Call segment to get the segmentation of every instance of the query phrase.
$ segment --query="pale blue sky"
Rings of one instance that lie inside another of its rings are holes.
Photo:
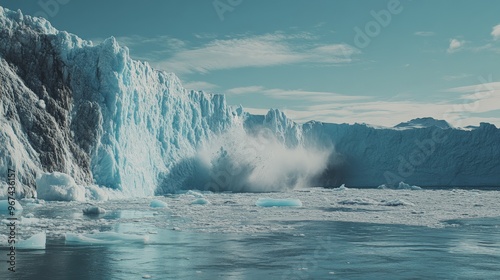
[[[156,67],[177,74],[187,88],[226,94],[228,103],[234,105],[241,104],[251,112],[264,113],[271,107],[283,110],[293,119],[302,122],[312,119],[329,122],[358,122],[391,126],[411,118],[428,116],[448,120],[453,126],[477,125],[481,120],[500,125],[500,1],[465,1],[449,0],[439,1],[383,0],[367,1],[221,0],[212,1],[178,0],[120,1],[40,0],[48,5],[48,9],[34,1],[0,0],[0,5],[12,9],[22,9],[25,14],[44,15],[59,29],[74,33],[85,39],[98,40],[114,35],[121,44],[129,47],[134,58],[146,60]]]

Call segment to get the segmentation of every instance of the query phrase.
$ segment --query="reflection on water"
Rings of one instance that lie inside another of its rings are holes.
[[[130,222],[117,225],[111,230],[123,233],[150,233],[150,244],[107,245],[103,246],[67,245],[61,240],[49,240],[46,251],[17,251],[17,273],[8,275],[5,261],[0,264],[1,276],[10,275],[14,279],[140,279],[147,274],[156,279],[349,279],[498,279],[500,258],[500,233],[498,229],[500,219],[490,219],[449,221],[449,227],[437,229],[422,227],[336,222],[305,222],[295,223],[295,231],[286,233],[243,235],[193,233],[168,229],[140,228],[143,223],[135,223],[134,219],[144,218],[139,212],[110,213],[109,219],[114,215],[130,218]],[[4,247],[0,252],[4,257],[6,252]]]

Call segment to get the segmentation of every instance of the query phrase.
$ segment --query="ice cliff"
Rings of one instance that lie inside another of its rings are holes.
[[[416,185],[448,186],[500,185],[500,130],[486,123],[470,131],[451,128],[446,123],[425,119],[403,124],[398,128],[378,129],[363,125],[329,124],[317,122],[298,124],[289,119],[280,110],[270,110],[266,116],[249,115],[242,107],[234,108],[227,106],[224,96],[185,90],[174,74],[153,69],[146,63],[130,59],[128,48],[119,46],[113,37],[98,45],[54,28],[44,19],[26,16],[19,12],[0,8],[0,183],[4,189],[8,167],[16,170],[19,195],[34,196],[37,182],[51,181],[42,177],[48,172],[59,172],[69,175],[79,185],[95,185],[120,190],[127,196],[142,196],[193,188],[221,191],[268,191],[308,185],[337,186],[344,183],[350,186],[375,186],[403,181]]]
[[[11,11],[0,7],[0,176],[3,183],[8,169],[13,167],[18,173],[19,192],[31,195],[36,178],[43,172],[58,171],[72,176],[78,184],[95,184],[123,190],[130,195],[151,195],[160,183],[162,177],[178,159],[194,153],[197,145],[214,134],[221,132],[231,125],[235,116],[226,104],[224,96],[184,90],[175,74],[154,70],[147,63],[131,60],[127,49],[119,46],[113,37],[96,46],[69,33],[56,30],[45,19],[25,16],[19,11]]]

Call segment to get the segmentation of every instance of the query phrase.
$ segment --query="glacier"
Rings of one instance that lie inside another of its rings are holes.
[[[87,198],[108,197],[108,193],[125,197],[148,196],[192,189],[215,191],[255,192],[279,191],[308,186],[332,187],[345,184],[351,187],[375,187],[382,184],[390,186],[404,182],[421,186],[500,186],[500,130],[493,125],[484,123],[475,129],[466,130],[449,126],[442,122],[427,118],[390,128],[376,128],[363,124],[332,124],[313,121],[301,124],[292,121],[280,110],[272,109],[264,116],[248,114],[242,107],[229,107],[223,95],[185,89],[175,74],[154,69],[147,63],[131,59],[128,48],[120,46],[113,36],[96,45],[67,32],[56,30],[47,20],[26,15],[0,7],[0,197],[5,197],[7,169],[15,169],[17,190],[20,197],[46,197],[57,200],[81,200]],[[66,187],[76,189],[81,188],[75,192],[64,191]],[[62,183],[53,178],[67,176]]]

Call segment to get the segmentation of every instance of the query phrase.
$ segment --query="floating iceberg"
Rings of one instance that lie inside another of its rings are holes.
[[[46,234],[47,233],[43,232],[34,235],[29,238],[25,240],[21,240],[16,243],[16,247],[17,249],[38,250],[42,250],[46,248]]]
[[[199,198],[197,199],[192,202],[191,203],[191,204],[196,205],[206,205],[211,203],[206,199],[204,198]]]
[[[65,240],[66,244],[83,245],[101,245],[124,244],[129,244],[133,243],[142,244],[146,244],[149,240],[149,235],[143,236],[139,235],[127,234],[111,232],[98,232],[100,233],[88,234],[83,234],[65,233]]]
[[[18,212],[22,212],[23,210],[23,208],[21,204],[16,200],[12,200],[10,201],[14,201],[14,205],[10,205],[8,200],[0,200],[0,214],[5,214],[10,212],[11,210],[11,209],[8,208],[11,206],[14,208],[12,211],[16,213]]]
[[[158,200],[153,200],[152,202],[151,200],[150,207],[155,208],[167,208],[168,206],[168,204],[166,202]]]
[[[255,204],[256,206],[263,207],[302,207],[302,202],[298,199],[279,199],[263,198],[259,198]]]

